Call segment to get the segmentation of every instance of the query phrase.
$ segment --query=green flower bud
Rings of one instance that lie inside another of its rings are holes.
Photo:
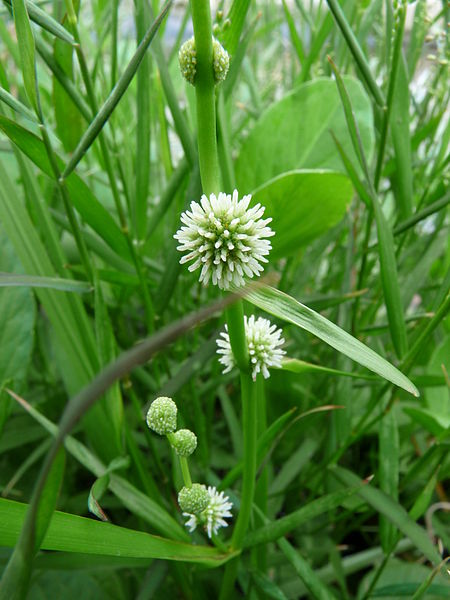
[[[166,435],[175,431],[177,426],[177,407],[173,400],[167,397],[159,397],[152,402],[147,414],[147,423],[150,429],[161,435]]]
[[[180,69],[183,76],[191,85],[195,85],[196,67],[197,62],[195,40],[193,36],[183,44],[180,49],[178,54]],[[216,84],[222,82],[226,77],[229,67],[229,55],[219,42],[213,36],[213,62],[214,80]]]
[[[170,439],[170,443],[175,450],[178,455],[186,457],[191,455],[195,450],[197,446],[197,438],[195,434],[191,431],[187,429],[180,429],[173,434]]]
[[[192,37],[183,44],[180,49],[178,54],[180,69],[183,76],[191,85],[194,85],[195,76],[196,72],[196,62],[197,64],[195,41],[194,37]]]
[[[206,486],[202,484],[195,483],[190,487],[183,487],[178,494],[178,502],[182,511],[191,514],[199,514],[206,509],[209,503],[210,499]]]
[[[220,42],[213,37],[213,61],[214,75],[215,83],[218,84],[225,80],[229,69],[229,62],[230,64],[229,56],[227,52],[220,43]]]

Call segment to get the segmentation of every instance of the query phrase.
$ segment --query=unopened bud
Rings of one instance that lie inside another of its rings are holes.
[[[205,485],[196,483],[195,483],[190,487],[183,487],[178,494],[178,502],[182,511],[191,514],[199,514],[206,509],[209,503],[210,497]]]
[[[177,407],[174,401],[167,397],[159,397],[152,402],[147,414],[147,423],[150,429],[161,435],[166,435],[175,431],[177,426]]]

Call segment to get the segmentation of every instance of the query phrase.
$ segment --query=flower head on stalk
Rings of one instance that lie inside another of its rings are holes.
[[[261,317],[255,319],[254,314],[249,317],[244,316],[245,327],[245,331],[252,371],[253,380],[255,380],[258,373],[262,373],[265,379],[270,376],[269,367],[275,367],[280,368],[282,358],[285,353],[280,347],[284,342],[281,329],[277,329],[275,325],[271,324],[269,320]],[[229,335],[227,329],[227,325],[225,325],[226,331],[222,332],[216,342],[218,347],[217,352],[222,356],[218,359],[225,367],[223,373],[227,373],[235,366],[235,362],[231,347]]]
[[[181,258],[180,263],[193,262],[189,267],[190,272],[201,267],[200,282],[206,285],[209,281],[223,289],[228,290],[232,284],[239,287],[245,284],[244,277],[258,276],[263,270],[261,263],[268,263],[266,257],[271,249],[270,241],[265,239],[275,234],[268,226],[272,219],[261,219],[265,209],[259,203],[249,209],[251,195],[246,195],[240,201],[238,193],[235,189],[232,195],[220,192],[218,196],[210,194],[209,198],[203,194],[200,203],[191,202],[190,209],[181,215],[182,226],[173,237],[181,243],[176,249],[188,253]]]
[[[185,525],[189,528],[189,532],[193,532],[197,526],[203,526],[207,533],[210,539],[213,533],[216,534],[221,527],[226,527],[229,525],[225,520],[226,517],[231,517],[232,515],[230,511],[233,505],[229,500],[228,496],[225,496],[223,492],[219,493],[215,487],[209,486],[207,490],[210,498],[208,506],[199,514],[192,514],[184,511],[183,515],[189,518]]]

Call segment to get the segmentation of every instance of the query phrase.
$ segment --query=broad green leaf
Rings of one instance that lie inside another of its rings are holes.
[[[271,258],[277,258],[295,253],[302,247],[335,225],[341,220],[352,197],[353,189],[350,181],[344,174],[327,171],[304,170],[284,173],[267,182],[253,192],[253,203],[259,202],[266,208],[264,218],[271,217],[273,220],[270,226],[276,234],[271,240],[272,246]]]
[[[12,0],[12,5],[16,32],[19,49],[24,85],[28,98],[34,109],[38,110],[37,86],[35,66],[35,45],[27,10],[24,0]]]
[[[380,490],[371,485],[366,485],[357,492],[360,497],[371,507],[388,518],[397,528],[413,542],[418,550],[431,562],[437,565],[442,561],[438,550],[432,542],[424,529],[415,523],[403,507]],[[361,481],[359,477],[349,470],[337,466],[333,466],[330,471],[337,479],[345,485],[356,485]]]
[[[30,275],[20,275],[7,272],[0,272],[0,288],[3,287],[45,288],[62,291],[80,293],[87,293],[92,291],[92,287],[89,283],[73,280],[54,277],[41,277]],[[2,261],[0,257],[0,269],[3,271],[11,270],[8,268],[3,268]]]
[[[246,297],[248,301],[271,314],[296,325],[308,331],[351,359],[412,394],[419,397],[419,391],[408,378],[392,365],[364,344],[325,318],[288,295],[271,287],[251,290]]]
[[[236,554],[224,554],[215,548],[208,546],[199,546],[171,540],[146,533],[125,528],[62,512],[56,511],[53,516],[45,537],[41,545],[41,549],[80,553],[87,553],[95,555],[143,558],[156,558],[162,560],[184,561],[202,564],[209,567],[221,566]],[[4,499],[0,499],[0,538],[4,546],[11,547],[16,543],[26,513],[27,505]]]
[[[348,154],[353,158],[354,154],[338,92],[332,79],[317,79],[302,85],[268,108],[259,119],[242,146],[236,165],[236,177],[239,190],[244,192],[254,190],[267,181],[285,172],[300,169],[329,169],[342,172],[342,164],[330,137],[331,128]],[[351,78],[345,78],[358,122],[366,155],[371,157],[374,138],[371,104],[360,83]]]
[[[4,276],[0,274],[0,386],[5,380],[10,380],[16,385],[20,384],[24,378],[28,367],[34,342],[35,306],[33,296],[30,290],[25,288],[21,289],[1,289]],[[0,271],[21,272],[22,267],[12,246],[1,227],[0,229]]]
[[[66,183],[72,202],[82,218],[92,227],[117,254],[124,258],[129,258],[129,250],[125,238],[109,212],[101,205],[84,181],[77,174],[73,174],[67,178]],[[10,120],[0,114],[0,128],[18,148],[28,156],[46,175],[53,178],[53,172],[42,141],[31,132]],[[57,158],[58,164],[61,171],[64,165],[63,159]]]

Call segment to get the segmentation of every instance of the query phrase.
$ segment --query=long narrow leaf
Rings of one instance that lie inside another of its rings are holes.
[[[297,301],[289,295],[270,287],[250,291],[246,299],[263,310],[308,331],[351,359],[412,394],[416,397],[420,395],[417,389],[411,381],[396,368],[358,340],[319,314]]]

